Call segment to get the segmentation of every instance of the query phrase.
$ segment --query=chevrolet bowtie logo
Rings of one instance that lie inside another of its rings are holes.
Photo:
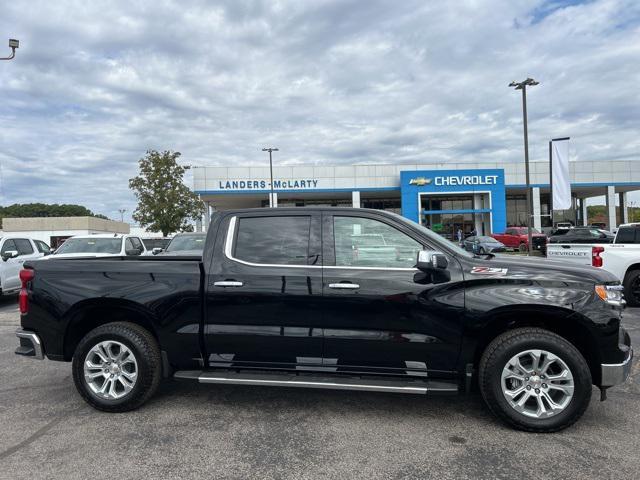
[[[432,179],[423,177],[416,177],[418,178],[411,179],[409,182],[410,185],[422,186],[427,185],[432,183]]]

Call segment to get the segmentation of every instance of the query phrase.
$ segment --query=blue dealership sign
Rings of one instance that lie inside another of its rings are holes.
[[[462,194],[485,193],[489,195],[490,203],[489,209],[477,210],[477,213],[490,212],[493,232],[503,232],[506,228],[506,198],[503,169],[482,169],[478,170],[446,170],[424,171],[402,171],[400,175],[400,184],[402,208],[402,216],[419,223],[420,215],[420,194],[440,194],[446,193],[453,194]],[[472,210],[468,213],[476,212]]]

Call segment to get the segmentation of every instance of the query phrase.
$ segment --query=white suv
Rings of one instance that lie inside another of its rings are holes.
[[[25,261],[39,258],[49,254],[50,252],[49,246],[42,241],[16,235],[0,237],[0,295],[14,293],[19,291],[21,284],[19,278],[19,273]]]
[[[91,235],[75,236],[68,239],[49,257],[50,259],[70,257],[101,257],[132,256],[149,255],[141,239],[137,236],[125,234],[95,234]]]

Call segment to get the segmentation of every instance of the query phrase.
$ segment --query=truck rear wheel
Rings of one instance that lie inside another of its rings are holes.
[[[587,363],[578,350],[562,337],[541,328],[520,328],[503,333],[492,341],[482,355],[479,370],[479,382],[482,395],[489,409],[501,420],[517,429],[534,432],[554,432],[570,426],[582,416],[591,401],[592,379]]]
[[[519,252],[523,253],[527,251],[527,245],[523,242],[521,242],[518,248]]]
[[[136,409],[148,400],[156,391],[161,377],[161,357],[158,345],[154,337],[145,329],[135,324],[127,322],[115,322],[103,325],[89,332],[79,343],[75,351],[72,364],[74,382],[79,393],[90,405],[99,410],[110,412],[122,412]]]
[[[624,296],[628,306],[635,307],[640,306],[640,270],[634,270],[627,273],[624,280]]]

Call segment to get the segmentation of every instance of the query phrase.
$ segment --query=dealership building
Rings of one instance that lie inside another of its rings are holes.
[[[274,207],[335,206],[372,208],[393,211],[448,236],[460,228],[466,233],[475,230],[482,234],[503,232],[507,226],[526,225],[526,184],[524,163],[449,163],[445,164],[359,165],[307,165],[273,166],[273,198],[270,199],[271,183],[269,166],[193,166],[194,190],[206,204],[205,227],[213,210],[267,207],[272,203]],[[554,222],[569,221],[577,225],[586,225],[587,198],[605,196],[607,208],[607,227],[611,229],[627,221],[627,192],[640,190],[640,163],[631,161],[578,161],[569,163],[572,203],[572,209],[554,212]],[[549,162],[530,162],[533,226],[538,229],[551,226],[550,209]]]

